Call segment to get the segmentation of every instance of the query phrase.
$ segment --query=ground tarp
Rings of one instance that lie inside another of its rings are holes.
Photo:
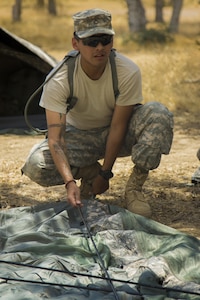
[[[95,200],[84,201],[84,207],[80,210],[69,207],[67,203],[63,202],[34,207],[22,207],[0,211],[0,299],[12,300],[43,299],[54,299],[58,300],[65,299],[81,300],[88,299],[118,299],[122,300],[139,299],[167,300],[172,299],[200,299],[200,241],[196,238],[185,234],[156,222],[134,214],[116,206],[111,206]]]

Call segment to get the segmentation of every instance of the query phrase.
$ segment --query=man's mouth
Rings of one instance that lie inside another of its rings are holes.
[[[104,57],[106,55],[102,53],[98,53],[100,54],[95,54],[94,57]]]

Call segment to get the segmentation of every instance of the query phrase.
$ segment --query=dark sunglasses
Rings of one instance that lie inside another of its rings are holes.
[[[105,46],[111,43],[111,42],[113,38],[113,36],[111,35],[103,35],[99,36],[92,36],[85,38],[83,38],[81,39],[76,36],[76,38],[82,41],[85,46],[94,47],[98,47],[96,46],[100,43],[104,46]]]

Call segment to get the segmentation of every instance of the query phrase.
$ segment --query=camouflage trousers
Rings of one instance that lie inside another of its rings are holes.
[[[133,163],[142,169],[147,170],[151,170],[156,168],[159,166],[162,154],[168,154],[170,150],[173,138],[173,115],[165,106],[158,102],[150,102],[146,104],[138,106],[131,117],[123,145],[118,156],[121,157],[131,156]],[[66,131],[66,144],[69,162],[74,176],[80,168],[91,165],[104,157],[107,139],[109,132],[109,127],[100,128],[89,130],[81,130],[67,124]],[[29,177],[32,180],[43,186],[47,186],[63,184],[63,181],[55,166],[50,153],[48,145],[48,139],[46,139],[40,143],[34,146],[29,155],[22,169],[22,173]]]

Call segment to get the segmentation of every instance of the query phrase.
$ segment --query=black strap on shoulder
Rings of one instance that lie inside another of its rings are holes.
[[[115,101],[116,100],[120,93],[118,87],[118,79],[116,67],[115,57],[116,55],[115,51],[117,50],[113,49],[112,49],[109,57],[111,66],[112,77],[113,85],[113,89],[115,97]]]
[[[69,52],[66,57],[66,62],[68,66],[68,80],[70,93],[68,98],[67,99],[67,112],[73,108],[76,103],[78,99],[77,98],[73,96],[73,78],[75,66],[75,62],[78,55],[79,55],[79,51],[73,50]]]
[[[68,67],[68,80],[70,92],[69,96],[67,99],[67,112],[69,112],[69,110],[73,108],[78,100],[77,97],[74,97],[73,92],[73,78],[75,66],[75,62],[77,57],[79,54],[79,52],[75,50],[71,50],[66,56],[65,62],[67,63]],[[116,68],[115,57],[116,56],[115,49],[112,49],[109,58],[111,66],[112,78],[113,84],[113,88],[115,99],[116,100],[119,95],[118,82],[117,72]]]

